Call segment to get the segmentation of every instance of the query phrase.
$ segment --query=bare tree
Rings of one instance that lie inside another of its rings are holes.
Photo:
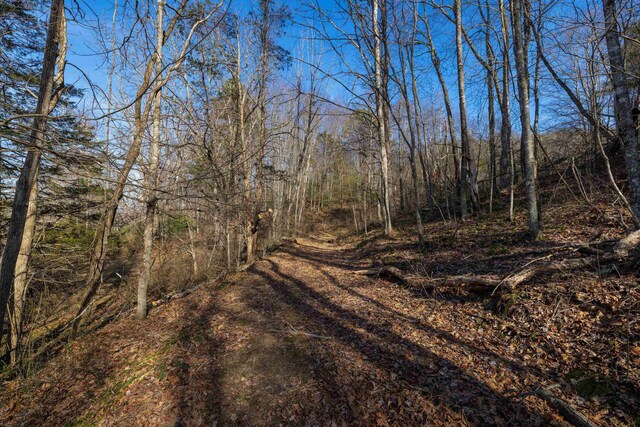
[[[457,69],[458,87],[460,118],[461,148],[460,191],[460,210],[461,218],[466,218],[469,213],[468,201],[469,193],[469,189],[471,188],[472,207],[476,207],[477,199],[474,203],[475,198],[473,188],[473,184],[470,185],[470,179],[473,175],[473,156],[471,155],[470,144],[467,121],[465,85],[464,64],[464,58],[462,42],[462,25],[461,0],[454,0],[454,10],[456,30],[456,47]]]
[[[420,196],[417,166],[417,162],[420,127],[417,116],[417,93],[415,71],[415,57],[417,17],[418,12],[414,5],[410,20],[406,18],[404,9],[394,15],[396,39],[395,43],[399,46],[397,54],[400,67],[399,73],[392,69],[391,78],[396,84],[400,93],[404,110],[407,133],[403,129],[403,124],[390,107],[391,114],[401,135],[409,150],[409,160],[411,171],[413,202],[413,207],[416,224],[416,231],[419,246],[423,248],[425,241],[424,228],[420,211]],[[410,68],[413,92],[413,107],[409,95],[410,90],[407,75]],[[407,36],[402,29],[406,26],[409,30]],[[401,191],[401,210],[403,200]]]
[[[525,54],[523,31],[523,5],[521,0],[514,0],[511,4],[511,13],[513,32],[513,45],[517,74],[517,82],[520,108],[521,130],[521,149],[524,153],[523,157],[525,169],[525,184],[526,190],[529,233],[533,239],[537,239],[540,231],[540,220],[536,184],[537,177],[534,144],[531,126],[529,100],[529,76]]]
[[[511,165],[512,148],[511,143],[511,122],[510,91],[510,67],[509,44],[509,24],[503,0],[498,0],[500,18],[502,61],[502,92],[499,96],[501,116],[501,124],[500,133],[501,147],[499,169],[500,173],[499,188],[503,189],[510,185],[512,193],[513,192],[513,185],[510,181],[509,176],[513,176],[514,172]],[[496,90],[500,87],[496,85]]]
[[[155,89],[153,100],[152,123],[152,130],[148,169],[145,176],[146,184],[146,201],[145,224],[143,238],[143,259],[138,283],[137,306],[137,317],[144,320],[147,313],[147,291],[152,263],[152,257],[154,225],[157,203],[157,196],[159,153],[162,87]],[[156,73],[156,80],[159,85],[162,81],[162,49],[165,41],[163,31],[163,16],[165,4],[163,0],[158,0],[157,4],[156,39],[156,57],[155,61]]]
[[[387,132],[387,126],[386,115],[384,109],[386,89],[383,86],[383,63],[381,49],[385,35],[380,35],[379,16],[380,9],[379,0],[373,0],[372,15],[372,24],[374,44],[375,84],[376,106],[376,111],[378,122],[378,137],[380,148],[381,182],[384,228],[386,234],[390,234],[393,229],[391,218],[391,213],[389,187],[389,160]]]

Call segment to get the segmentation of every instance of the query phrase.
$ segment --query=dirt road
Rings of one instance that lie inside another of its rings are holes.
[[[465,303],[419,298],[408,290],[383,280],[372,280],[353,272],[366,267],[351,247],[332,244],[333,235],[321,237],[299,240],[253,266],[247,273],[235,277],[235,283],[223,293],[216,306],[224,314],[212,323],[207,316],[208,308],[203,309],[202,323],[216,332],[206,334],[214,344],[193,350],[216,361],[207,370],[190,374],[181,393],[190,405],[177,417],[187,424],[265,424],[340,425],[346,423],[374,425],[488,425],[493,424],[534,425],[543,421],[542,415],[534,412],[519,399],[508,399],[503,395],[518,389],[517,364],[494,354],[482,344],[463,337],[469,328],[480,328],[484,321],[465,312]],[[191,385],[191,378],[201,376],[210,380],[205,384]]]
[[[368,278],[353,271],[367,267],[354,246],[341,246],[333,242],[335,235],[321,234],[286,245],[269,257],[254,264],[247,272],[230,275],[223,288],[207,287],[152,312],[145,324],[130,317],[111,325],[71,347],[27,394],[8,403],[0,418],[7,425],[35,422],[51,425],[339,425],[534,425],[549,422],[548,408],[534,398],[506,397],[525,390],[528,372],[515,361],[498,355],[497,348],[504,344],[503,337],[490,333],[492,319],[479,315],[478,302],[443,298],[427,298],[386,280]]]

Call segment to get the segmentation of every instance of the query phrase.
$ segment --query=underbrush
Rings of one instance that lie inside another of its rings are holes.
[[[402,217],[393,236],[384,236],[378,229],[360,241],[353,237],[359,256],[368,260],[372,266],[391,266],[434,286],[410,289],[417,297],[433,300],[436,307],[474,313],[478,318],[489,319],[488,326],[501,333],[501,340],[492,344],[501,352],[518,361],[542,383],[531,385],[532,389],[541,385],[557,387],[561,397],[590,412],[592,418],[604,423],[634,425],[634,414],[640,413],[640,286],[638,279],[640,260],[637,253],[624,260],[600,262],[597,254],[610,250],[614,243],[625,236],[625,226],[631,224],[607,188],[593,185],[588,200],[572,197],[563,187],[544,191],[543,207],[544,229],[539,241],[530,241],[526,233],[526,217],[521,200],[513,222],[509,222],[505,210],[476,214],[466,221],[433,221],[425,224],[426,246],[419,249],[411,214]],[[586,267],[573,270],[552,269],[512,287],[503,282],[524,269],[559,261],[588,257],[596,259]],[[437,286],[450,277],[482,278],[499,285],[475,290],[461,284],[455,286]],[[477,339],[485,340],[479,333]]]
[[[43,364],[64,349],[72,335],[72,323],[76,318],[83,298],[86,293],[85,282],[94,225],[76,221],[65,220],[52,224],[40,233],[32,255],[31,274],[26,301],[25,314],[18,364],[14,366],[4,365],[0,380],[20,376],[27,377],[38,371]],[[219,241],[206,238],[208,229],[190,238],[185,221],[172,219],[162,223],[155,241],[148,300],[152,309],[175,295],[186,291],[208,280],[218,277],[226,266]],[[109,252],[103,273],[101,286],[89,310],[84,316],[80,334],[86,334],[101,328],[114,320],[131,312],[136,303],[138,267],[142,252],[141,228],[134,225],[116,230],[109,242]]]

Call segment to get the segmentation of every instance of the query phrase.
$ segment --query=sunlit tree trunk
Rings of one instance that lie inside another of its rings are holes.
[[[157,196],[159,149],[162,91],[159,87],[153,99],[152,130],[148,168],[146,177],[146,203],[145,226],[143,236],[143,256],[137,291],[137,317],[143,320],[147,314],[147,296],[150,273],[152,265],[152,258],[154,227],[154,222],[157,204]],[[156,67],[156,80],[160,83],[163,66],[162,61],[162,51],[164,42],[163,29],[164,0],[158,0],[157,7]]]
[[[467,217],[469,213],[468,205],[469,189],[469,182],[471,163],[472,158],[470,148],[470,143],[467,124],[466,101],[464,67],[464,58],[462,44],[462,28],[461,5],[461,0],[454,0],[454,7],[456,30],[456,47],[457,69],[459,100],[461,143],[461,164],[459,180],[460,184],[460,214],[463,219]]]
[[[513,171],[510,172],[511,164],[511,126],[510,87],[510,67],[509,44],[509,26],[506,11],[504,5],[503,0],[498,1],[501,25],[502,57],[502,92],[499,100],[501,116],[500,141],[500,149],[501,147],[499,166],[499,188],[504,189],[510,187],[510,176]]]
[[[17,362],[23,319],[24,308],[28,283],[28,270],[36,229],[38,194],[38,184],[37,179],[29,197],[29,203],[25,228],[20,250],[16,264],[13,288],[13,301],[10,301],[11,340],[10,345],[10,357],[12,365]],[[59,43],[59,49],[54,80],[54,90],[61,90],[64,85],[64,76],[67,48],[67,39],[66,18],[63,10],[60,18]],[[56,106],[59,98],[54,95],[54,99],[49,102],[49,115]]]
[[[382,205],[384,226],[384,230],[387,235],[392,232],[391,212],[389,188],[389,165],[387,135],[384,107],[385,102],[383,98],[385,93],[383,86],[382,75],[382,60],[381,53],[382,45],[379,24],[379,0],[373,0],[373,26],[374,48],[375,76],[375,91],[377,110],[376,114],[378,121],[378,138],[380,149]]]
[[[530,237],[537,240],[540,230],[540,221],[537,196],[536,181],[536,171],[535,156],[533,136],[531,132],[529,97],[529,76],[526,64],[522,20],[522,0],[512,0],[511,10],[513,33],[513,45],[517,74],[517,83],[520,109],[521,129],[521,150],[523,151],[525,183],[527,200],[528,222]]]
[[[489,150],[489,190],[490,194],[489,211],[491,213],[493,209],[493,201],[494,191],[497,187],[496,176],[496,140],[495,129],[496,125],[495,120],[495,80],[495,66],[494,55],[491,44],[491,8],[487,0],[486,3],[486,13],[484,29],[485,35],[485,48],[487,61],[487,91],[488,113],[488,122],[489,130],[488,134]]]
[[[242,195],[242,201],[244,212],[244,220],[245,240],[247,252],[247,263],[253,262],[254,250],[254,240],[251,232],[253,215],[252,217],[250,186],[250,173],[247,143],[245,129],[245,100],[246,96],[242,82],[241,65],[241,49],[240,34],[236,33],[236,48],[235,68],[236,98],[236,132],[235,130],[236,145],[240,147],[241,153],[241,161],[243,188]]]
[[[261,50],[260,63],[259,96],[258,94],[259,123],[259,136],[258,140],[259,148],[259,153],[257,161],[256,192],[256,201],[254,209],[257,211],[266,211],[266,188],[264,180],[264,173],[265,151],[267,143],[267,109],[266,96],[269,61],[270,38],[269,29],[270,10],[272,5],[272,0],[260,0],[260,7],[262,10],[262,19],[260,29],[260,46]],[[257,241],[258,235],[256,227],[252,226],[250,237],[252,240],[251,245],[254,255],[257,248]],[[263,256],[266,251],[263,244]]]
[[[51,5],[37,103],[28,145],[26,158],[16,185],[9,228],[2,257],[0,271],[0,343],[1,341],[9,299],[14,288],[14,278],[17,272],[20,278],[22,288],[26,285],[26,271],[35,225],[35,218],[29,223],[29,210],[31,204],[31,216],[36,216],[37,182],[42,152],[45,142],[45,131],[48,117],[56,103],[62,89],[62,81],[56,89],[56,67],[60,53],[66,51],[66,27],[64,15],[64,0],[52,0]],[[21,252],[23,254],[19,264],[20,271],[15,272]],[[17,291],[23,296],[24,288]]]

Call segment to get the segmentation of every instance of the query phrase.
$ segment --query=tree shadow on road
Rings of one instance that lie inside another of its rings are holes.
[[[277,262],[269,260],[253,267],[250,272],[266,281],[281,303],[297,311],[299,316],[314,333],[332,337],[339,345],[352,350],[403,389],[412,389],[428,399],[440,412],[421,421],[434,422],[433,416],[447,418],[452,422],[469,423],[476,425],[504,424],[519,425],[535,425],[541,422],[540,415],[529,411],[525,406],[498,394],[485,384],[474,378],[474,372],[467,372],[423,347],[401,336],[390,327],[377,324],[331,300],[313,284],[285,272]],[[382,393],[381,398],[389,400],[382,405],[390,422],[405,422],[410,418],[391,402],[395,396]],[[337,395],[344,397],[350,394],[343,389],[350,388],[349,378],[332,377],[335,383],[327,386]],[[362,413],[351,410],[347,421],[363,422]],[[347,401],[342,406],[353,409],[353,405]],[[326,347],[324,342],[315,345]],[[319,278],[306,278],[315,281]],[[336,358],[345,357],[335,354]]]

